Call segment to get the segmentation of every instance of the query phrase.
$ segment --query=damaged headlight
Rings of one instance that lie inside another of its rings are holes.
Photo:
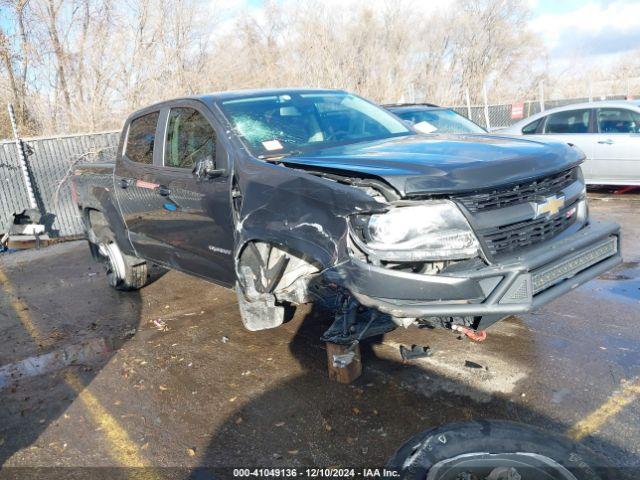
[[[465,217],[453,202],[445,200],[435,200],[420,205],[396,207],[385,213],[359,217],[358,221],[360,233],[361,246],[366,251],[374,252],[377,257],[384,260],[404,261],[457,260],[475,257],[479,250],[479,244],[477,239]]]

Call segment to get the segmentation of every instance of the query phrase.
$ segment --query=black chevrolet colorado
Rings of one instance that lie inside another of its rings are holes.
[[[147,262],[188,273],[237,290],[242,321],[250,331],[276,327],[284,321],[286,306],[318,301],[336,312],[335,320],[322,339],[342,345],[412,323],[478,331],[508,315],[531,311],[620,263],[619,225],[589,219],[585,187],[580,166],[585,156],[572,146],[485,135],[420,135],[392,114],[360,97],[342,91],[289,89],[229,92],[178,99],[156,104],[132,114],[125,122],[115,164],[79,165],[72,182],[92,254],[106,263],[110,285],[121,290],[139,289],[148,281]]]

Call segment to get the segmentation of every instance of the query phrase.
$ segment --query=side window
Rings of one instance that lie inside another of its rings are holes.
[[[640,133],[640,113],[622,108],[600,108],[598,110],[597,117],[598,129],[600,133]]]
[[[159,112],[153,112],[134,119],[130,124],[127,138],[126,151],[126,155],[132,160],[139,163],[148,164],[153,164],[153,153],[155,138],[156,127],[159,116]]]
[[[170,109],[165,145],[164,166],[192,169],[198,160],[209,158],[215,162],[215,133],[213,128],[204,116],[195,109],[182,107]]]
[[[544,133],[559,134],[571,134],[588,133],[589,129],[590,109],[580,109],[560,112],[549,115],[546,122]]]
[[[544,118],[544,117],[541,118],[536,120],[530,123],[522,128],[522,134],[526,135],[529,134],[535,134],[538,128],[538,127]]]

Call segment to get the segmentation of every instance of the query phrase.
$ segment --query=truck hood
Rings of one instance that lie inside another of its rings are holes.
[[[563,143],[544,143],[537,141],[490,135],[411,135],[387,139],[322,149],[282,159],[282,163],[292,167],[333,172],[339,174],[356,176],[379,177],[391,185],[403,196],[422,194],[463,192],[519,182],[564,170],[580,163],[585,158],[582,152]]]

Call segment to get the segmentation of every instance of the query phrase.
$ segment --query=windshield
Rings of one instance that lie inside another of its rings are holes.
[[[418,110],[397,112],[397,115],[415,128],[419,133],[442,133],[465,134],[483,134],[487,132],[481,127],[464,117],[451,110],[445,109],[436,109],[432,110]]]
[[[236,99],[222,102],[221,108],[253,155],[260,157],[284,154],[409,134],[413,134],[403,123],[383,109],[353,95],[337,92],[331,93],[286,94]]]

